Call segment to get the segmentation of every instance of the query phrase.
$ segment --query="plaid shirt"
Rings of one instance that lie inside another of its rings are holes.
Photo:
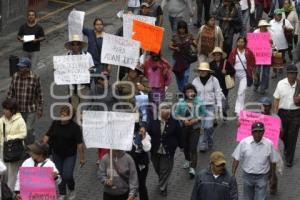
[[[18,74],[20,73],[15,73],[13,77],[12,76],[12,80],[8,93],[8,98],[12,98],[16,99],[19,105],[19,111],[22,112],[34,112],[38,111],[42,112],[43,108],[43,99],[40,81],[39,76],[30,71],[29,75],[27,77],[23,78]]]

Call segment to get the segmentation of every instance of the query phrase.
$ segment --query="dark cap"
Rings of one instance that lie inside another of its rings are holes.
[[[22,57],[21,59],[20,57],[19,63],[16,65],[21,68],[22,67],[26,67],[30,68],[31,66],[31,60],[30,59],[26,57]]]
[[[272,105],[272,100],[268,97],[263,97],[258,101],[262,104],[268,106]]]
[[[37,142],[36,142],[32,144],[27,146],[28,149],[35,154],[39,155],[48,156],[49,146],[46,144],[41,143]]]
[[[288,74],[289,73],[298,73],[298,70],[296,66],[294,65],[288,65],[286,70]]]
[[[264,124],[261,122],[254,122],[252,125],[251,130],[254,131],[264,131]]]

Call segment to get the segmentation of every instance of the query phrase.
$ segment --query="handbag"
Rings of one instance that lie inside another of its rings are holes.
[[[188,51],[186,55],[186,59],[189,64],[196,62],[198,59],[198,54],[196,49],[191,45],[190,46],[188,49]]]
[[[8,186],[4,181],[1,181],[1,199],[4,200],[13,200],[13,194],[9,187]]]
[[[295,90],[294,99],[294,103],[296,106],[300,106],[300,98],[299,100],[300,96],[300,81],[298,78],[297,83]]]
[[[284,34],[288,44],[291,45],[289,44],[293,44],[293,42],[294,30],[285,28],[285,23],[286,19],[284,19],[283,22],[283,26]]]
[[[3,158],[4,162],[15,162],[23,159],[24,153],[25,153],[25,149],[23,144],[23,140],[21,139],[16,139],[7,141],[6,134],[5,125],[3,122],[3,136],[4,140],[3,149]]]
[[[246,73],[247,81],[247,87],[251,87],[253,83],[253,78],[249,75],[247,70],[244,65],[238,53],[237,51],[237,53],[238,57]]]
[[[233,78],[229,75],[225,75],[225,81],[226,89],[230,90],[230,89],[234,88],[235,84],[235,82]],[[226,58],[223,65],[223,70],[225,70],[226,65],[227,61]]]

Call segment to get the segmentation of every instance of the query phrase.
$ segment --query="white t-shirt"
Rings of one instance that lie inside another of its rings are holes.
[[[274,43],[278,50],[284,50],[288,48],[288,44],[284,34],[283,25],[283,20],[282,20],[279,22],[278,22],[274,19],[270,21],[270,26],[271,24],[269,31],[270,29],[271,36]],[[287,20],[285,20],[285,26],[290,29],[293,29],[293,27],[289,21]]]
[[[242,11],[247,10],[249,8],[248,1],[246,0],[240,0],[240,4],[241,8]]]
[[[243,52],[239,52],[239,50],[237,50],[237,53],[234,67],[236,71],[236,75],[239,77],[246,77],[246,73],[245,69],[247,66],[247,62],[245,54],[245,49]],[[238,58],[240,57],[240,59]],[[243,66],[244,64],[244,68]],[[239,54],[239,57],[238,56]]]

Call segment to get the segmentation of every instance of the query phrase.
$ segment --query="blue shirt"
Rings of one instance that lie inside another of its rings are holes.
[[[103,39],[104,38],[100,37],[97,38],[94,30],[93,29],[89,29],[84,27],[82,32],[83,32],[84,35],[87,36],[88,40],[88,48],[87,50],[92,56],[95,66],[101,64],[101,54]]]

